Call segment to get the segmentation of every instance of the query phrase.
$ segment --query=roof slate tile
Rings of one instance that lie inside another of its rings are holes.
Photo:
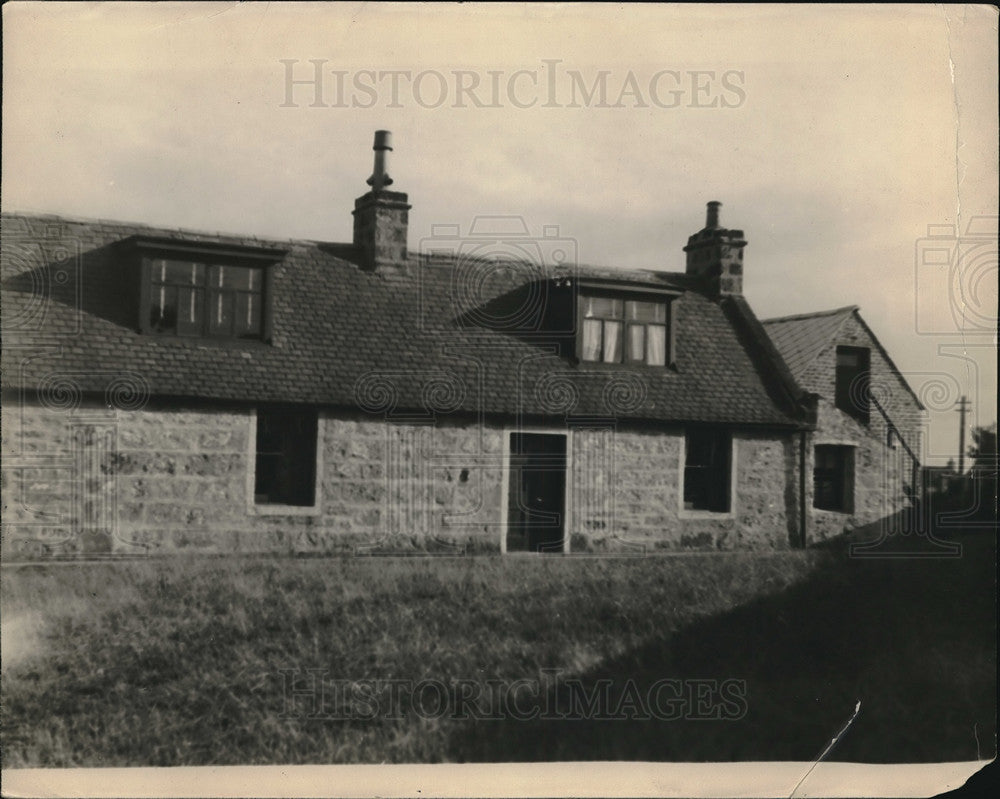
[[[3,215],[3,311],[4,325],[3,386],[42,389],[53,374],[71,374],[82,392],[103,392],[115,373],[140,375],[153,395],[256,403],[277,401],[357,408],[361,395],[366,410],[382,413],[425,410],[434,404],[436,380],[454,379],[456,411],[493,414],[612,416],[619,419],[791,426],[802,425],[799,408],[774,396],[766,387],[768,368],[729,319],[720,303],[698,292],[685,275],[582,267],[560,270],[559,279],[614,279],[676,291],[677,337],[676,369],[580,364],[567,354],[566,336],[468,321],[494,302],[516,301],[524,287],[522,269],[495,270],[483,282],[455,281],[453,265],[414,258],[405,272],[372,274],[333,254],[329,245],[305,241],[282,241],[157,229],[147,226],[22,215]],[[273,335],[271,344],[143,335],[131,326],[138,300],[120,289],[122,270],[133,269],[111,245],[134,234],[154,234],[205,242],[286,247],[285,260],[273,268]],[[79,241],[82,253],[72,287],[56,285],[56,264],[21,256],[17,244]],[[569,384],[578,398],[573,408],[560,407],[546,389],[554,379]],[[39,348],[44,340],[60,344],[60,351],[25,360],[12,347]],[[370,390],[374,377],[386,381],[395,393],[395,406],[385,405],[386,396]],[[809,347],[790,334],[792,359],[806,357]],[[637,401],[623,387],[630,381]],[[44,321],[31,310],[45,309]]]

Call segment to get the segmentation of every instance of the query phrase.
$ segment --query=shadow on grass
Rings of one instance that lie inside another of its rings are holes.
[[[859,715],[827,759],[866,762],[925,762],[989,758],[995,755],[995,542],[992,536],[963,536],[963,557],[947,559],[849,559],[845,548],[829,550],[829,563],[806,582],[652,640],[581,674],[561,674],[534,703],[544,718],[462,721],[448,740],[448,758],[461,761],[648,760],[652,761],[813,760],[852,716],[857,701],[862,702]],[[658,695],[654,688],[662,680],[681,681],[670,685]],[[728,702],[721,684],[728,679]]]

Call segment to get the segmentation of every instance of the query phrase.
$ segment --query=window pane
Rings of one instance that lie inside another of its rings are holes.
[[[645,327],[642,325],[629,325],[629,360],[640,362],[644,360],[645,354]]]
[[[604,334],[603,361],[616,363],[622,361],[621,323],[617,322],[604,322]]]
[[[848,366],[855,367],[859,365],[859,357],[856,351],[846,350],[842,348],[838,348],[837,355],[837,366]]]
[[[651,365],[660,366],[665,365],[666,333],[666,327],[657,325],[650,325],[646,327],[647,337],[647,345],[646,362]]]
[[[730,459],[731,437],[724,432],[706,430],[687,432],[685,446],[686,450],[683,501],[686,509],[728,512],[730,508]]]
[[[196,334],[201,331],[203,310],[203,292],[197,289],[187,288],[178,288],[178,309],[177,332],[187,334]]]
[[[246,336],[253,336],[261,334],[261,300],[260,295],[240,292],[236,297],[236,329],[237,335]]]
[[[838,347],[836,353],[835,388],[835,406],[867,425],[870,417],[869,383],[869,364],[870,358],[868,350],[863,348]]]
[[[664,303],[660,302],[632,301],[626,302],[626,318],[630,321],[650,322],[663,324],[666,320],[666,307]]]
[[[163,285],[153,288],[153,299],[150,312],[150,325],[156,332],[176,331],[178,315],[178,289],[172,286]]]
[[[261,290],[261,277],[259,268],[215,265],[210,268],[209,285],[214,288],[221,288],[239,290]]]
[[[167,259],[158,259],[153,261],[152,277],[155,282],[161,282],[179,285],[200,285],[204,279],[204,265],[192,262]]]
[[[853,451],[851,447],[832,445],[819,445],[815,447],[814,487],[813,506],[820,509],[842,512],[852,512],[853,504]]]
[[[640,320],[639,311],[639,306],[646,304],[634,301],[628,301],[625,303],[626,319],[630,321],[635,321]]]
[[[317,438],[317,417],[316,412],[279,409],[262,409],[258,412],[255,481],[255,501],[259,504],[281,504],[309,506],[315,503],[315,469]]]
[[[713,461],[713,451],[714,439],[709,435],[697,433],[692,433],[688,435],[686,443],[686,466],[711,466]]]
[[[601,334],[602,322],[591,319],[585,319],[583,323],[583,335],[582,358],[586,361],[599,361],[601,350]]]
[[[213,292],[210,296],[210,333],[215,334],[231,334],[233,330],[234,302],[235,297],[232,293],[224,292]]]
[[[585,304],[586,308],[585,315],[589,317],[612,318],[620,318],[622,315],[622,301],[615,299],[603,297],[588,297]]]

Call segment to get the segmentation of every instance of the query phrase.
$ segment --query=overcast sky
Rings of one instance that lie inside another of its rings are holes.
[[[351,236],[353,199],[367,191],[373,130],[393,131],[392,188],[409,193],[411,250],[443,223],[467,230],[477,215],[519,215],[533,236],[554,225],[584,263],[683,271],[686,237],[703,227],[705,202],[722,201],[722,224],[746,231],[745,294],[761,319],[856,304],[931,412],[924,459],[935,464],[957,454],[957,396],[969,395],[975,425],[996,420],[997,13],[984,6],[518,6],[247,3],[17,4],[4,5],[3,206],[5,211],[39,211],[268,236],[347,241]],[[949,252],[956,269],[934,264],[938,252]]]

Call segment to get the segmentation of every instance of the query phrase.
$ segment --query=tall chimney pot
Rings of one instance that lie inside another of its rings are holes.
[[[388,172],[388,152],[392,152],[391,132],[386,130],[376,130],[374,137],[373,149],[374,153],[374,168],[372,176],[367,180],[367,184],[371,186],[374,192],[379,192],[385,187],[392,185],[393,181]]]
[[[707,203],[706,222],[705,228],[710,230],[719,228],[719,209],[723,203],[716,201],[711,201]]]

